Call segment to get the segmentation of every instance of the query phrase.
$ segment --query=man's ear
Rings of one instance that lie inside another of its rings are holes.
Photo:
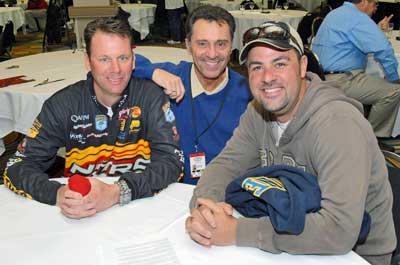
[[[305,78],[307,70],[308,60],[308,59],[306,55],[302,55],[300,59],[300,74],[301,78]]]
[[[192,51],[191,44],[190,40],[187,38],[185,38],[185,42],[186,48],[190,56],[191,54],[192,56]]]
[[[87,71],[91,71],[90,60],[90,59],[87,53],[85,53],[84,57],[84,61],[85,67]]]
[[[136,65],[136,56],[134,52],[132,52],[132,70],[134,70]]]

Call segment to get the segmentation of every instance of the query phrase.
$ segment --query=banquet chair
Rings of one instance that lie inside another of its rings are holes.
[[[314,37],[315,37],[324,19],[324,17],[318,16],[319,17],[315,17],[312,22],[311,27],[311,44]]]
[[[8,21],[4,27],[4,29],[0,35],[0,61],[4,61],[6,60],[11,59],[11,54],[12,46],[15,41],[14,30],[14,26],[12,21]]]
[[[397,240],[397,244],[396,248],[393,253],[392,262],[391,260],[391,265],[400,265],[400,242],[399,244],[400,236],[400,168],[394,165],[400,165],[400,156],[394,153],[386,151],[382,151],[385,157],[386,161],[388,161],[387,158],[390,158],[392,162],[389,162],[388,167],[389,182],[390,182],[393,194],[393,205],[392,210],[396,236]],[[396,160],[395,164],[391,163]]]
[[[322,65],[321,64],[317,55],[310,49],[306,47],[304,49],[304,53],[306,56],[308,60],[307,70],[316,74],[322,79],[320,80],[325,80],[325,77]]]
[[[251,9],[256,10],[260,9],[258,5],[253,1],[252,0],[248,1],[250,0],[245,0],[240,3],[240,6],[243,6],[245,10],[249,10]],[[252,7],[254,8],[251,8]]]

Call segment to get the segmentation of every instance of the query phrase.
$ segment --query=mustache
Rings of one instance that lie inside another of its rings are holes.
[[[219,56],[211,58],[207,56],[201,60],[207,62],[218,63],[224,61],[224,57]]]
[[[275,88],[284,86],[279,82],[275,81],[268,82],[262,81],[262,84],[259,85],[259,89],[262,89]]]

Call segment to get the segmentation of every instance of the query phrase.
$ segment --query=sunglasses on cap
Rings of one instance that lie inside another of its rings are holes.
[[[274,22],[270,21],[263,24],[257,27],[253,27],[249,29],[244,33],[243,38],[243,45],[244,47],[247,43],[256,39],[262,38],[274,40],[287,40],[287,41],[291,40],[296,46],[301,47],[294,37],[291,36],[289,27],[285,23],[281,22]]]

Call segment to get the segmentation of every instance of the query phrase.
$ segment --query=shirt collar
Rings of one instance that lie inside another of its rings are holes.
[[[218,93],[225,87],[229,80],[229,72],[228,67],[226,67],[225,72],[225,77],[219,85],[212,91],[206,91],[201,84],[195,72],[195,68],[193,63],[191,69],[191,89],[192,97],[194,98],[203,93],[207,95],[213,95]]]

